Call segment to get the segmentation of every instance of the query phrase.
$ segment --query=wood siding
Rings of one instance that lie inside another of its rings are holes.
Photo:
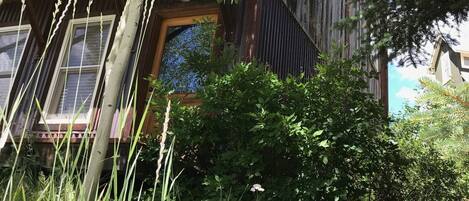
[[[274,73],[278,74],[280,78],[285,78],[288,76],[298,76],[303,73],[307,77],[313,75],[315,65],[318,61],[319,51],[307,33],[282,1],[278,0],[271,1],[269,0],[263,0],[260,9],[261,11],[260,20],[259,39],[257,45],[257,59],[268,64],[271,69]]]
[[[27,90],[18,109],[15,113],[14,119],[11,127],[13,134],[21,134],[25,129],[27,133],[37,133],[39,138],[61,137],[64,133],[48,133],[46,128],[38,124],[40,114],[36,107],[36,98],[42,106],[45,101],[56,65],[59,54],[61,50],[64,35],[68,25],[68,21],[72,18],[72,12],[75,11],[74,18],[82,18],[88,15],[86,11],[88,1],[79,1],[75,8],[70,4],[67,12],[61,24],[59,25],[54,37],[51,41],[42,60],[40,60],[44,50],[39,41],[45,41],[51,29],[52,13],[55,9],[54,5],[55,1],[50,0],[44,1],[38,1],[26,0],[26,9],[23,13],[23,24],[31,24],[32,29],[36,29],[36,33],[32,30],[26,46],[22,61],[18,70],[18,75],[15,81],[15,86],[21,86]],[[111,1],[105,0],[95,0],[91,6],[90,17],[104,15],[116,15],[116,20],[120,15],[124,0]],[[7,26],[18,25],[21,12],[21,1],[11,1],[0,6],[0,26]],[[86,125],[74,125],[74,137],[82,137]],[[14,87],[10,96],[10,101],[13,101],[14,97],[19,97],[19,91],[20,87]],[[60,11],[55,20],[55,24],[67,5],[68,1],[64,1],[59,8]],[[49,125],[50,129],[54,130],[55,125]],[[31,19],[36,19],[33,25]],[[95,107],[99,104],[95,101],[94,105]],[[124,85],[129,82],[123,82],[122,90]],[[111,42],[113,37],[111,33]],[[98,98],[101,95],[97,94]],[[66,126],[61,127],[66,129]]]
[[[360,44],[359,38],[362,33],[361,25],[355,30],[348,33],[334,28],[334,24],[338,21],[360,9],[358,4],[351,4],[344,0],[241,0],[238,5],[226,5],[220,6],[213,3],[201,3],[195,2],[183,3],[172,0],[166,0],[161,2],[151,15],[147,30],[143,39],[143,46],[135,66],[132,59],[121,87],[122,94],[130,93],[134,72],[138,80],[136,117],[142,114],[149,88],[147,78],[151,72],[162,20],[166,18],[188,16],[196,14],[219,13],[221,33],[225,40],[234,44],[239,50],[240,58],[247,60],[257,59],[267,64],[273,72],[284,78],[290,75],[295,76],[303,73],[307,76],[314,76],[314,67],[318,60],[319,52],[329,52],[334,41],[340,44],[346,44],[350,47],[342,54],[349,57]],[[44,43],[51,29],[52,13],[55,9],[53,0],[27,0],[27,9],[23,15],[23,24],[34,24],[30,37],[25,47],[25,51],[18,70],[18,76],[15,81],[16,88],[11,92],[11,97],[18,97],[20,87],[25,87],[27,90],[19,109],[15,114],[13,133],[18,134],[24,130],[37,134],[41,138],[48,138],[61,137],[62,133],[48,133],[46,128],[37,124],[41,116],[35,105],[35,100],[44,105],[57,62],[66,29],[74,11],[74,18],[80,18],[88,16],[86,9],[88,1],[79,1],[75,8],[71,5],[48,48],[43,60],[40,60],[44,47]],[[115,29],[126,0],[94,0],[89,17],[112,14],[116,16]],[[21,4],[19,0],[4,2],[0,7],[0,26],[7,26],[18,25],[21,12]],[[370,89],[375,95],[380,93],[379,82],[370,79]],[[76,125],[74,129],[74,137],[81,138],[86,125]],[[97,93],[97,101],[93,103],[97,111],[96,120],[99,115],[99,102],[101,94]],[[57,18],[61,15],[69,1],[65,0],[61,6]],[[134,43],[131,57],[135,58],[138,40]],[[368,70],[376,68],[372,63],[367,61],[365,66]],[[111,45],[115,31],[112,31],[111,38]],[[94,121],[95,126],[100,122]]]
[[[347,17],[352,16],[361,10],[361,3],[350,0],[283,0],[294,15],[297,20],[307,32],[321,52],[330,53],[332,50],[334,44],[347,46],[341,54],[342,57],[351,57],[357,49],[361,47],[361,39],[365,31],[363,27],[365,22],[361,22],[352,30],[342,30],[336,29],[336,23]],[[376,99],[386,99],[387,89],[385,86],[387,84],[387,80],[380,81],[378,78],[367,79],[368,85],[368,92],[372,93]],[[379,73],[381,70],[380,66],[384,66],[379,62],[379,58],[372,58],[364,59],[363,64],[363,69],[369,72],[375,72]],[[383,68],[383,72],[387,71],[387,68]],[[388,74],[384,72],[382,74]]]

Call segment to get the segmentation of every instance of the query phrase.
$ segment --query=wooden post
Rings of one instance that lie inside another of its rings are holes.
[[[246,61],[251,61],[256,55],[257,46],[259,39],[260,20],[262,9],[261,11],[262,0],[249,0],[244,3],[245,7],[240,9],[244,9],[243,30],[243,40],[242,45],[244,46],[240,48],[242,58]]]
[[[81,197],[86,196],[86,200],[91,201],[96,200],[97,191],[105,157],[107,152],[109,142],[113,119],[120,90],[121,82],[130,57],[131,50],[136,34],[138,28],[138,24],[140,20],[143,0],[127,0],[126,4],[118,25],[112,48],[106,62],[105,86],[101,108],[101,113],[97,130],[96,136],[94,140],[89,162],[87,172],[85,176],[83,190],[80,195]]]
[[[379,74],[380,92],[381,96],[380,98],[383,104],[385,112],[386,117],[387,116],[389,111],[388,90],[388,57],[386,49],[382,48],[383,49],[380,49],[378,53],[379,61],[378,63],[379,67]]]

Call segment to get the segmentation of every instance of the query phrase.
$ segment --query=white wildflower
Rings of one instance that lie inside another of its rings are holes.
[[[250,191],[253,192],[260,191],[258,192],[263,192],[266,190],[259,184],[255,184],[251,187]]]

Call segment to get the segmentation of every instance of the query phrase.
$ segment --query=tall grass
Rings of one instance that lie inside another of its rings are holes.
[[[22,147],[16,147],[13,155],[15,163],[7,169],[1,171],[10,173],[8,178],[2,178],[0,185],[0,192],[3,201],[18,200],[26,201],[27,200],[84,200],[85,196],[81,194],[83,186],[83,177],[86,172],[86,162],[88,158],[91,147],[90,139],[87,135],[81,140],[76,149],[72,149],[72,126],[70,125],[65,133],[63,138],[57,140],[51,145],[54,149],[53,160],[53,165],[45,174],[41,173],[36,175],[24,168],[17,166],[25,164],[19,162],[23,156],[21,151],[17,151]],[[110,157],[112,164],[108,180],[103,180],[98,196],[99,200],[143,200],[142,191],[144,190],[141,183],[136,183],[138,164],[138,157],[140,153],[138,149],[138,141],[141,135],[145,118],[142,118],[138,124],[138,128],[131,134],[134,136],[129,144],[129,150],[125,160],[124,175],[119,174],[118,166],[119,168],[120,151],[122,144],[120,137],[113,144],[113,151]],[[160,152],[159,158],[165,161],[158,161],[158,169],[153,183],[154,189],[161,189],[161,194],[158,196],[154,190],[149,200],[170,200],[171,192],[174,188],[175,182],[172,171],[172,155],[174,147],[174,139],[167,150]],[[134,114],[135,109],[128,107],[119,116],[119,122],[118,129],[121,133],[125,123],[130,114]],[[169,123],[169,111],[171,107],[169,100],[166,113],[164,127],[167,128]],[[162,132],[161,143],[163,150],[164,148],[166,134],[166,130]],[[143,114],[148,114],[150,101],[148,102]],[[159,176],[162,171],[162,175],[161,182]],[[20,146],[27,146],[26,142]],[[11,145],[15,148],[15,142]],[[134,104],[134,100],[130,103]]]
[[[43,115],[43,107],[36,96],[38,84],[41,80],[37,76],[42,74],[45,56],[53,40],[57,35],[60,26],[64,26],[64,17],[71,11],[74,19],[76,10],[77,0],[57,0],[53,14],[52,20],[45,47],[30,79],[18,88],[18,92],[11,102],[0,107],[0,122],[2,129],[0,141],[6,142],[10,138],[10,144],[0,143],[0,154],[8,155],[6,147],[11,147],[12,152],[9,157],[8,165],[0,168],[0,199],[4,201],[29,200],[65,201],[83,200],[86,196],[82,194],[83,190],[83,178],[86,173],[86,169],[92,142],[93,125],[89,124],[78,144],[74,143],[73,132],[73,127],[81,111],[88,110],[82,105],[77,105],[75,100],[73,119],[63,132],[63,137],[57,138],[50,145],[53,151],[51,155],[52,166],[45,168],[31,165],[27,163],[29,155],[25,153],[30,143],[34,143],[34,136],[27,131],[27,126],[19,129],[19,133],[12,133],[12,126],[19,113],[19,109],[22,104],[26,105],[25,126],[34,117],[34,111],[41,115],[40,117],[45,123],[46,130],[50,134],[54,133],[48,128],[46,119]],[[153,191],[151,196],[145,197],[142,183],[137,183],[138,159],[140,152],[138,143],[141,136],[153,93],[152,92],[143,112],[142,118],[137,123],[137,90],[130,90],[130,92],[122,95],[118,112],[117,123],[115,131],[117,137],[112,143],[113,150],[109,159],[112,163],[109,172],[109,176],[101,181],[100,189],[97,196],[99,200],[170,200],[177,176],[173,178],[172,167],[172,155],[174,147],[174,138],[169,149],[165,150],[166,138],[166,132],[168,128],[171,104],[168,100],[163,133],[161,139],[162,150],[159,154],[159,167],[153,180]],[[137,55],[131,68],[136,69],[136,67],[150,15],[154,7],[154,0],[147,5],[147,0],[145,7],[143,21],[138,39]],[[128,151],[122,157],[123,147],[122,134],[129,118],[133,121],[130,142],[126,144]],[[133,76],[130,89],[137,88],[138,79],[135,78],[135,70],[131,71]],[[88,0],[88,17],[93,1]],[[23,14],[26,4],[23,0],[21,12]],[[29,90],[33,92],[31,101],[28,97]],[[161,189],[160,196],[156,194],[156,189]],[[162,175],[161,182],[158,176]],[[82,50],[82,61],[84,54]]]

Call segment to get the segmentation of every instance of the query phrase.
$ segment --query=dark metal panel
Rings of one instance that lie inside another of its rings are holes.
[[[15,113],[15,116],[11,127],[14,134],[17,134],[21,132],[27,124],[26,119],[26,114],[30,104],[34,103],[33,88],[31,85],[27,86],[29,82],[34,83],[37,77],[32,76],[37,62],[39,49],[37,45],[38,41],[37,35],[31,31],[27,42],[25,45],[23,56],[19,64],[16,77],[14,83],[15,83],[10,92],[10,103],[20,98],[20,90],[27,90],[18,109]],[[29,13],[23,12],[22,24],[29,24],[28,20],[31,18],[35,18],[38,26],[36,31],[43,34],[46,30],[44,25],[47,23],[48,19],[44,13],[49,13],[49,6],[53,5],[46,1],[45,2],[35,3],[34,8],[36,13],[41,13],[45,16],[33,16]],[[11,17],[5,17],[1,19],[2,25],[18,25],[20,20],[21,8],[21,4],[19,1],[1,5],[0,12],[4,16],[8,15]]]
[[[19,2],[12,2],[10,3],[3,3],[0,7],[0,25],[1,27],[8,26],[18,25],[20,17],[21,11],[21,3]],[[23,20],[25,19],[23,16]]]
[[[271,70],[283,79],[290,75],[295,76],[305,73],[306,78],[312,76],[314,71],[313,69],[318,60],[318,50],[311,39],[307,34],[287,7],[281,0],[270,0],[268,1],[264,1],[261,5],[261,18],[258,47],[256,53],[257,59],[269,65]]]

